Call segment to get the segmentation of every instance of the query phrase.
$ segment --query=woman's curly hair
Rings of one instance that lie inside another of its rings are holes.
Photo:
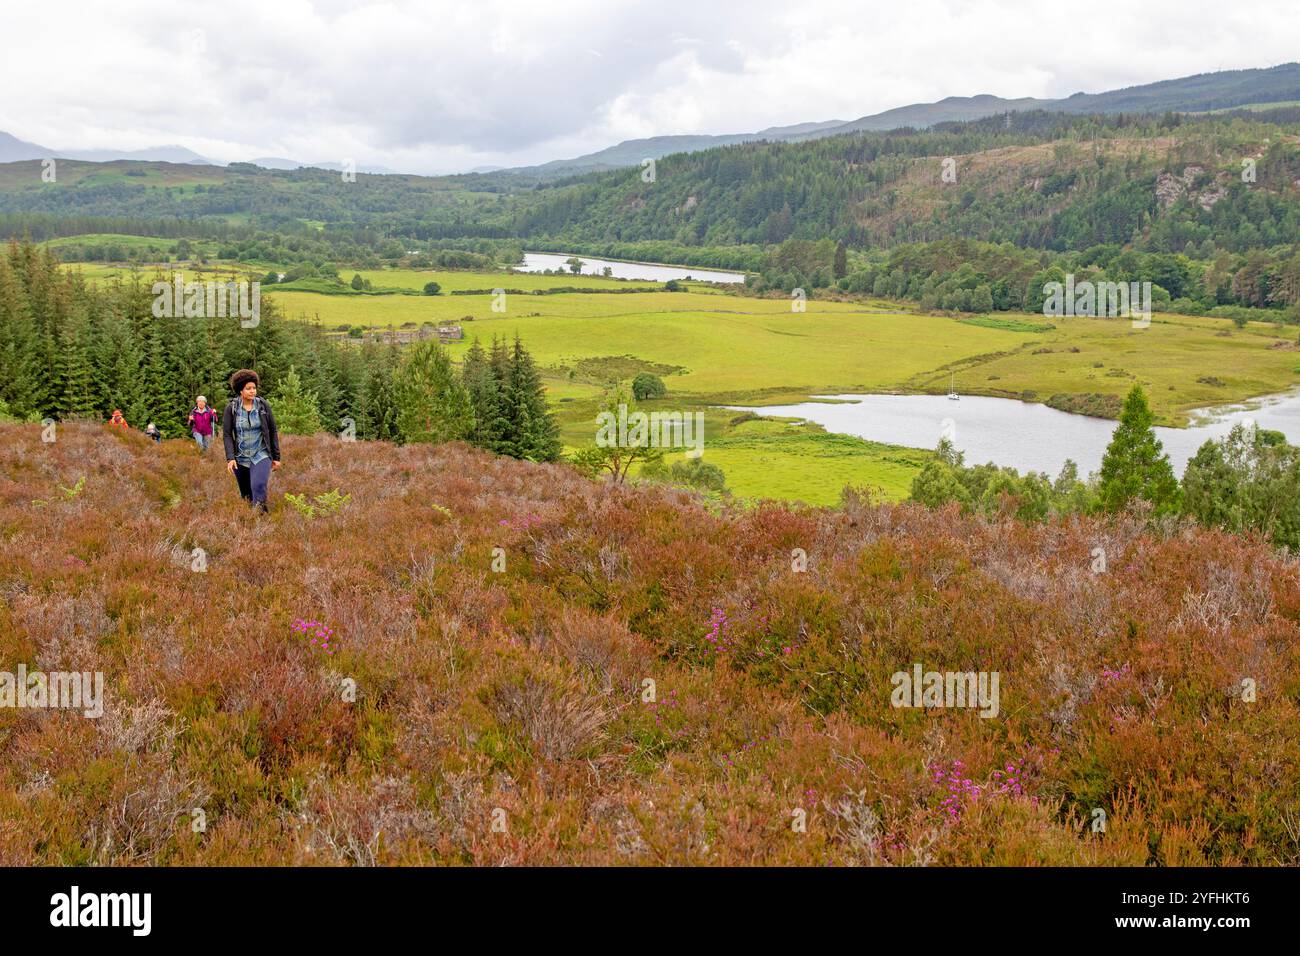
[[[230,386],[235,394],[239,394],[247,383],[251,381],[260,387],[260,380],[258,374],[254,371],[247,369],[241,369],[233,374],[230,379]]]

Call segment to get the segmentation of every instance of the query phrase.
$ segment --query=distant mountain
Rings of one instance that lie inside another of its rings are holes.
[[[562,176],[639,165],[646,159],[656,159],[673,153],[694,152],[717,147],[759,140],[767,138],[758,133],[727,135],[672,135],[630,140],[584,156],[566,160],[557,160],[531,167],[511,168],[507,172],[538,176]]]
[[[822,122],[810,122],[782,127],[772,127],[759,131],[758,136],[765,138],[779,138],[794,137],[819,132],[844,125],[844,120],[831,120]]]
[[[940,123],[976,120],[1001,113],[1036,110],[1072,113],[1102,113],[1199,112],[1258,103],[1276,103],[1300,100],[1300,63],[1289,63],[1266,69],[1249,69],[1202,74],[1094,94],[1076,93],[1065,99],[1004,98],[988,94],[965,97],[949,97],[936,102],[899,107],[846,122],[828,121],[769,128],[755,133],[665,136],[630,140],[584,156],[527,167],[509,169],[504,172],[531,176],[556,177],[637,165],[646,159],[753,141],[802,141],[853,132],[910,128],[923,129]]]
[[[0,162],[13,162],[45,158],[51,156],[51,152],[40,146],[32,143],[20,140],[10,134],[0,131]]]
[[[108,162],[124,160],[180,163],[195,165],[211,165],[209,160],[186,148],[174,145],[130,151],[114,150],[69,150],[55,149],[20,140],[7,133],[0,131],[0,162],[12,162],[50,158],[70,159],[91,162]]]
[[[309,165],[300,161],[276,157],[261,157],[246,161],[252,164],[266,169],[281,170],[294,170]]]
[[[44,155],[53,155],[59,158],[80,160],[90,162],[109,162],[127,160],[150,162],[164,162],[194,165],[213,165],[210,160],[186,148],[175,145],[126,151],[120,150],[58,150],[51,152],[47,151]]]
[[[924,129],[943,123],[978,120],[1002,113],[1042,110],[1066,113],[1106,113],[1201,112],[1249,105],[1300,101],[1300,63],[1289,63],[1265,69],[1248,69],[1201,74],[1099,93],[1076,93],[1064,99],[1006,98],[988,94],[949,97],[932,103],[911,104],[848,121],[830,120],[771,127],[751,133],[708,135],[669,135],[629,140],[586,155],[525,167],[482,166],[470,171],[475,174],[543,180],[640,165],[644,160],[756,141],[798,142],[857,132],[907,128]],[[122,160],[155,161],[200,165],[219,165],[186,148],[172,145],[139,150],[59,150],[24,141],[0,131],[0,163],[57,157],[95,162]],[[250,163],[271,170],[292,170],[308,167],[339,171],[341,162],[306,162],[280,157],[260,157]],[[399,172],[383,166],[358,166],[358,173],[393,175]]]
[[[1006,99],[988,94],[967,97],[948,97],[935,103],[910,105],[863,117],[832,128],[819,130],[811,135],[806,134],[788,138],[808,139],[861,131],[878,131],[910,127],[920,129],[944,122],[961,122],[980,119],[1000,113],[1038,109],[1053,110],[1057,101],[1030,98]]]

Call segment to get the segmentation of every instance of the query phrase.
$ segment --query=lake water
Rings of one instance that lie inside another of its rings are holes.
[[[1054,478],[1067,458],[1075,461],[1082,477],[1098,469],[1117,422],[1063,412],[1038,404],[990,397],[964,396],[955,402],[943,396],[869,395],[817,396],[842,400],[851,404],[828,404],[815,401],[786,406],[730,407],[771,416],[793,417],[812,421],[831,431],[889,444],[932,449],[944,434],[964,453],[967,465],[991,462],[1020,470],[1045,472]],[[1300,444],[1300,392],[1255,399],[1249,403],[1202,410],[1193,415],[1194,425],[1188,428],[1155,428],[1156,432],[1179,477],[1189,459],[1207,439],[1224,437],[1237,422],[1254,421],[1259,427],[1283,432],[1291,444]]]
[[[743,274],[692,267],[683,267],[641,263],[620,262],[579,255],[583,263],[582,274],[601,275],[605,267],[609,267],[616,278],[662,281],[691,278],[702,281],[725,283],[742,283],[745,279]],[[540,272],[559,268],[569,271],[565,262],[572,254],[533,253],[527,251],[524,256],[524,264],[515,266],[516,270],[526,272]]]

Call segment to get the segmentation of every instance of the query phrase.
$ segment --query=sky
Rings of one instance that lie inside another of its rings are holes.
[[[771,126],[860,116],[955,95],[1061,97],[1218,70],[1271,66],[1300,58],[1300,23],[1295,1],[1105,0],[1063,4],[1049,0],[657,0],[650,2],[575,0],[554,4],[506,0],[366,2],[362,0],[171,0],[160,2],[67,0],[57,5],[6,3],[0,14],[0,130],[53,149],[131,149],[180,144],[220,163],[269,156],[434,174],[574,157],[632,138],[671,134],[752,132]]]

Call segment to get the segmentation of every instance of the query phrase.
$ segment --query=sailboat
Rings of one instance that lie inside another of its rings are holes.
[[[955,390],[955,374],[954,372],[950,381],[950,390],[947,396],[948,400],[956,401],[960,399],[960,397]]]

